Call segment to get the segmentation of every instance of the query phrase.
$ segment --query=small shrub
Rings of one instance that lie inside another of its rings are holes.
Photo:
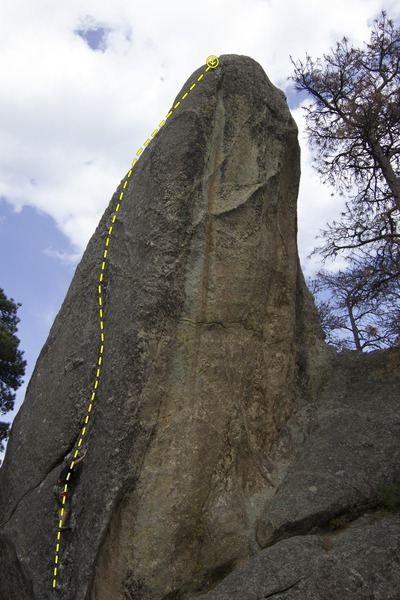
[[[193,529],[192,532],[195,538],[201,542],[205,539],[207,532],[207,524],[204,515],[203,516],[202,514],[197,516],[193,525]]]
[[[329,525],[332,530],[333,530],[337,529],[345,525],[349,520],[349,518],[345,515],[340,515],[331,519],[330,518]]]

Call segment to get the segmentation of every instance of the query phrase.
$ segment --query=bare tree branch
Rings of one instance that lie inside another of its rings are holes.
[[[383,11],[374,22],[369,43],[362,48],[353,48],[345,37],[326,56],[314,60],[308,54],[303,62],[292,60],[295,69],[292,78],[296,90],[310,93],[311,101],[305,108],[307,136],[314,153],[314,164],[324,183],[331,185],[342,195],[347,194],[350,199],[340,221],[332,224],[320,235],[326,242],[317,250],[324,258],[336,256],[340,252],[348,256],[349,252],[365,246],[389,246],[394,243],[398,249],[400,205],[400,29],[396,29],[391,21]]]

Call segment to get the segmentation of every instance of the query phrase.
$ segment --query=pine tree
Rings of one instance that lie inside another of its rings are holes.
[[[347,197],[346,208],[321,234],[322,245],[312,252],[331,259],[340,254],[350,265],[348,271],[331,274],[321,271],[313,285],[318,292],[324,291],[324,296],[319,295],[321,316],[325,321],[328,339],[338,347],[351,346],[358,350],[398,345],[399,321],[398,291],[400,287],[400,31],[383,11],[373,24],[369,41],[362,47],[353,47],[345,37],[321,58],[314,59],[307,55],[304,61],[292,61],[295,69],[292,77],[297,91],[306,91],[312,100],[306,107],[306,131],[313,153],[314,164],[324,183],[331,185],[339,194]],[[351,333],[350,338],[342,335],[347,331]],[[332,296],[326,300],[328,290]]]
[[[23,358],[23,352],[18,349],[20,341],[16,336],[17,330],[17,326],[20,320],[17,316],[17,310],[21,305],[6,297],[4,292],[0,287],[0,414],[4,415],[13,409],[15,400],[15,391],[19,388],[22,383],[22,378],[25,372],[26,362]],[[0,422],[0,450],[4,450],[3,441],[8,438],[9,428],[9,424],[4,422]]]
[[[344,256],[351,256],[358,251],[364,251],[363,258],[370,257],[370,262],[375,268],[384,267],[387,260],[398,263],[400,252],[400,232],[399,225],[400,203],[400,29],[383,13],[374,21],[369,42],[362,48],[354,48],[345,37],[323,58],[313,59],[307,55],[305,61],[292,61],[295,68],[293,79],[297,91],[306,91],[312,99],[309,105],[305,107],[308,139],[314,152],[314,164],[323,181],[331,185],[342,195],[346,194],[349,199],[339,221],[333,223],[321,234],[325,244],[317,251],[325,258],[334,257],[339,253]]]

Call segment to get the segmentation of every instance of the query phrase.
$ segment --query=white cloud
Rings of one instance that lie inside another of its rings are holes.
[[[291,71],[289,55],[300,58],[307,52],[314,56],[322,55],[338,39],[348,34],[357,44],[368,37],[368,23],[387,3],[376,0],[337,0],[334,4],[313,0],[301,3],[294,0],[230,0],[183,3],[176,0],[170,2],[134,3],[129,0],[73,0],[55,5],[53,0],[8,0],[2,7],[2,36],[0,40],[0,114],[4,116],[0,129],[0,195],[17,207],[29,204],[51,215],[79,252],[83,250],[115,188],[127,170],[136,151],[165,115],[185,79],[212,54],[230,53],[247,54],[258,60],[274,83],[285,87]],[[302,254],[312,250],[316,231],[336,214],[337,205],[327,188],[322,188],[309,167],[309,154],[303,141],[303,175],[299,214]],[[103,51],[93,51],[76,30],[101,27],[105,29]]]
[[[304,271],[308,276],[320,266],[321,260],[318,256],[308,257],[315,247],[321,245],[322,240],[316,239],[322,228],[326,228],[326,223],[331,222],[338,217],[344,205],[344,199],[335,194],[330,186],[323,185],[312,165],[312,158],[310,150],[306,142],[304,112],[302,106],[308,102],[304,101],[301,106],[292,112],[299,129],[299,139],[301,147],[301,174],[298,204],[298,240],[300,259]]]
[[[73,254],[53,248],[52,246],[48,246],[44,251],[45,256],[59,260],[62,263],[68,266],[75,265],[78,260],[80,256],[77,253]]]

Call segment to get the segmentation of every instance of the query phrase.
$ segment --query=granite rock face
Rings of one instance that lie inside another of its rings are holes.
[[[366,355],[350,352],[339,355],[332,365],[331,375],[314,409],[313,424],[309,435],[258,523],[257,535],[260,546],[265,548],[228,577],[211,592],[200,596],[201,600],[254,600],[269,598],[284,600],[362,600],[372,598],[376,600],[398,600],[400,586],[400,515],[398,509],[400,504],[399,439],[400,414],[398,401],[400,390],[400,352],[394,350],[376,352]]]
[[[291,600],[366,600],[370,598],[377,600],[399,600],[399,540],[400,516],[398,514],[390,518],[386,516],[364,516],[344,530],[337,533],[323,536],[310,535],[298,536],[279,542],[272,547],[259,553],[247,564],[240,567],[223,581],[216,589],[205,595],[195,596],[201,600],[258,600],[262,599]]]
[[[104,285],[105,345],[101,379],[86,439],[87,455],[73,494],[73,530],[62,534],[57,590],[51,590],[58,515],[51,492],[66,453],[73,449],[86,411],[96,371],[99,343],[97,284],[106,234],[121,187],[115,193],[84,255],[35,368],[24,403],[14,422],[4,465],[0,471],[0,598],[16,599],[159,600],[189,598],[203,591],[203,598],[269,598],[287,588],[288,598],[318,598],[318,573],[303,595],[297,582],[302,563],[311,574],[314,563],[334,583],[337,572],[329,567],[332,556],[356,569],[359,560],[384,561],[385,553],[366,553],[367,539],[387,535],[386,552],[395,557],[396,514],[379,514],[378,484],[388,485],[397,478],[398,378],[396,353],[338,356],[325,344],[313,301],[304,283],[297,252],[296,204],[300,173],[297,131],[283,94],[272,85],[259,65],[250,58],[228,55],[191,92],[146,149],[126,187],[110,245]],[[181,99],[205,68],[192,74],[176,98]],[[264,584],[269,573],[280,569],[284,556],[287,572]],[[388,568],[387,585],[398,576]],[[330,531],[333,518],[337,524],[334,542]],[[339,599],[359,597],[343,591]]]

